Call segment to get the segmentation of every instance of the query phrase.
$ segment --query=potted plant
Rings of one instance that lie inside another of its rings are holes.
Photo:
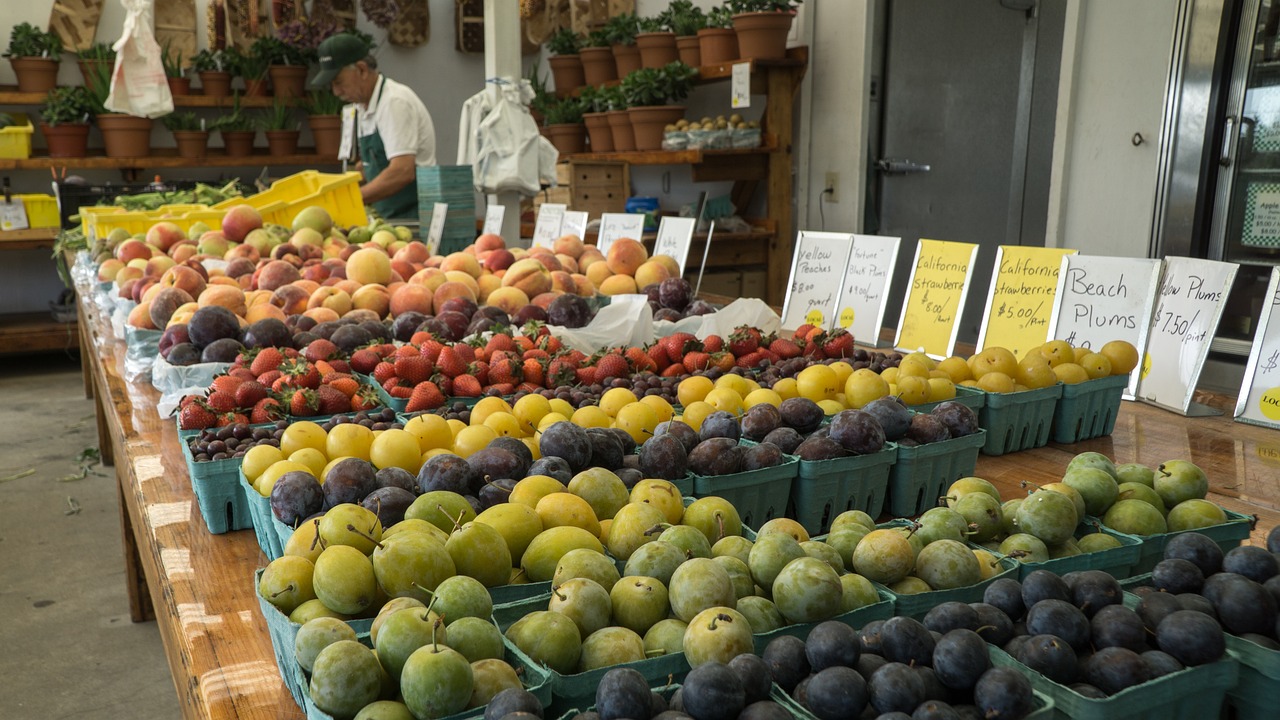
[[[733,13],[733,27],[738,37],[739,51],[743,57],[754,59],[780,59],[786,56],[786,41],[797,6],[803,0],[728,0],[728,7]]]
[[[672,0],[667,10],[660,15],[674,34],[679,60],[692,67],[698,67],[702,64],[699,43],[698,32],[707,26],[707,17],[701,8],[693,4],[692,0]]]
[[[190,78],[185,76],[185,69],[181,50],[172,50],[171,43],[166,42],[161,55],[163,69],[165,73],[167,82],[172,96],[184,96],[190,94]]]
[[[110,94],[111,71],[101,64],[94,68],[90,83],[86,85],[87,96],[92,104],[97,123],[103,135],[106,157],[145,158],[150,154],[150,139],[153,122],[149,119],[121,113],[110,112],[105,108],[105,103]]]
[[[225,52],[216,50],[206,49],[197,53],[192,59],[192,65],[200,79],[202,92],[205,96],[214,97],[228,97],[231,93],[230,89],[232,73]]]
[[[302,49],[285,42],[276,36],[264,36],[254,40],[247,55],[266,68],[266,72],[270,77],[274,96],[285,100],[304,96],[307,71],[307,53]]]
[[[639,31],[639,22],[637,16],[633,13],[623,13],[610,18],[605,24],[604,29],[608,37],[615,61],[617,76],[621,78],[625,77],[631,72],[641,67],[640,53],[635,44],[637,35]]]
[[[722,6],[711,9],[706,16],[705,27],[697,31],[701,65],[713,65],[733,62],[739,58],[737,35],[734,30],[732,12],[726,7]]]
[[[81,158],[87,156],[87,142],[91,119],[95,109],[88,90],[81,86],[57,87],[50,91],[42,110],[40,127],[48,146],[48,157],[65,158]]]
[[[225,50],[231,68],[244,80],[244,96],[249,97],[264,97],[268,95],[267,80],[269,69],[268,58],[260,53],[250,52],[241,52],[233,48]]]
[[[207,144],[209,133],[193,111],[171,113],[162,119],[162,124],[173,133],[179,156],[190,159],[198,159],[206,156]]]
[[[5,54],[9,59],[17,78],[18,91],[32,93],[47,92],[56,86],[56,77],[62,51],[62,42],[56,34],[43,31],[29,23],[23,22],[14,26],[11,33],[8,50]]]
[[[579,55],[584,74],[584,84],[597,86],[618,79],[615,59],[610,44],[609,34],[603,29],[597,29],[588,34],[584,40],[579,50]]]
[[[626,99],[620,86],[616,85],[602,88],[599,93],[597,102],[600,107],[607,108],[605,112],[614,151],[622,152],[627,151],[634,151],[636,147],[630,117],[628,112]]]
[[[666,125],[674,123],[683,117],[685,107],[671,104],[683,100],[690,92],[697,74],[696,69],[677,61],[661,68],[642,68],[623,78],[620,88],[628,106],[628,111],[635,138],[636,149],[643,151],[661,149],[664,129]]]
[[[583,106],[578,98],[566,97],[558,99],[547,108],[545,116],[545,135],[556,148],[562,157],[585,152],[586,129],[583,123]]]
[[[256,124],[253,118],[246,115],[243,111],[240,104],[240,97],[237,92],[233,97],[233,103],[231,111],[216,119],[212,124],[212,129],[218,130],[222,138],[227,156],[244,157],[252,154],[254,140],[256,135]]]
[[[88,85],[94,72],[91,68],[102,65],[108,68],[108,74],[113,71],[116,53],[110,44],[98,42],[93,44],[86,48],[77,52],[77,60],[84,84]]]
[[[270,109],[264,112],[261,118],[262,125],[267,139],[269,154],[273,156],[284,156],[297,154],[299,136],[300,132],[299,125],[294,118],[291,106],[282,98],[277,95]]]
[[[276,58],[272,65],[271,74],[273,84],[276,88],[275,95],[285,99],[306,97],[305,80],[308,66],[313,65],[318,61],[318,47],[322,41],[335,34],[346,31],[334,20],[311,20],[299,18],[279,26],[276,35],[284,49],[275,46]],[[372,38],[362,33],[356,33],[363,37],[368,45],[372,47]],[[286,84],[287,89],[284,94],[279,90],[281,81]],[[298,75],[298,66],[302,66],[301,79],[295,79]]]
[[[636,46],[640,54],[642,68],[659,68],[677,60],[676,36],[669,26],[669,9],[656,17],[638,19],[638,33],[636,37]]]
[[[547,46],[552,55],[548,60],[552,72],[557,97],[568,97],[577,88],[586,84],[582,62],[579,53],[581,38],[570,28],[561,28],[548,39]]]
[[[555,100],[554,96],[547,88],[545,79],[538,71],[537,62],[530,65],[527,79],[532,95],[529,106],[531,116],[538,127],[542,128],[546,109]]]
[[[610,103],[610,93],[605,89],[588,86],[583,88],[579,96],[583,112],[582,117],[589,139],[591,152],[610,152],[615,149],[611,130],[609,125],[607,113],[612,109]]]
[[[342,122],[340,114],[344,103],[331,92],[326,89],[311,92],[303,107],[308,115],[308,122],[314,141],[316,154],[329,158],[337,158],[341,145]]]

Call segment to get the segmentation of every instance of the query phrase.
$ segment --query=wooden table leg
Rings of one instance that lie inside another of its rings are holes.
[[[114,465],[114,447],[108,424],[106,410],[104,406],[104,394],[100,392],[94,392],[95,412],[97,424],[99,453],[101,462],[105,465]]]
[[[141,560],[120,476],[121,470],[117,468],[117,482],[118,500],[121,522],[123,552],[125,565],[126,585],[131,620],[136,623],[154,620],[155,614],[145,575],[141,566]]]
[[[77,302],[77,331],[79,336],[80,359],[82,374],[82,380],[86,399],[93,399],[95,394],[93,379],[93,369],[92,364],[95,350],[83,302]]]

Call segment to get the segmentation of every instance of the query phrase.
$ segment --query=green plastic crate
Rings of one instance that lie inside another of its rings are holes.
[[[876,588],[881,601],[833,617],[831,620],[843,623],[855,629],[860,629],[870,622],[890,619],[894,614],[894,596],[886,589]],[[757,655],[762,654],[765,648],[774,638],[785,635],[793,636],[805,640],[812,629],[818,622],[789,625],[767,633],[757,633],[753,635],[754,651]]]
[[[1074,443],[1089,439],[1111,435],[1129,380],[1129,375],[1116,375],[1076,384],[1063,384],[1061,397],[1054,412],[1052,424],[1052,441],[1059,443]]]
[[[899,517],[915,516],[936,505],[951,483],[960,478],[974,474],[979,450],[986,443],[987,432],[981,428],[977,433],[940,442],[912,447],[899,446],[896,461],[891,467],[887,512]]]
[[[829,532],[832,520],[841,513],[850,510],[861,510],[874,518],[880,516],[888,489],[891,467],[897,459],[897,444],[886,443],[885,448],[878,453],[820,461],[800,460],[797,478],[793,484],[787,515],[801,523],[811,535]]]
[[[991,647],[992,664],[1016,669],[1030,677],[1034,689],[1045,694],[1052,700],[1055,718],[1075,720],[1113,720],[1120,718],[1139,720],[1202,720],[1220,717],[1227,692],[1236,685],[1239,672],[1239,664],[1229,656],[1215,663],[1188,668],[1127,689],[1104,699],[1087,698],[1020,663],[1000,649]]]
[[[1190,530],[1159,534],[1148,536],[1136,536],[1141,542],[1141,555],[1132,572],[1133,575],[1148,573],[1163,559],[1165,548],[1170,538],[1184,532],[1197,532],[1207,536],[1218,544],[1224,552],[1241,545],[1243,541],[1249,538],[1256,518],[1224,509],[1229,521],[1218,525]]]
[[[911,617],[920,620],[933,608],[942,603],[954,601],[965,603],[981,602],[986,588],[997,579],[1007,577],[1016,579],[1018,571],[1018,563],[1010,558],[998,557],[999,571],[991,577],[974,584],[965,587],[914,594],[898,594],[880,584],[876,583],[877,590],[887,593],[894,599],[894,615]]]
[[[1040,562],[1019,563],[1018,580],[1025,579],[1027,575],[1036,570],[1044,569],[1060,575],[1075,571],[1092,570],[1102,570],[1121,580],[1130,577],[1141,556],[1142,548],[1141,540],[1133,536],[1120,533],[1101,525],[1101,520],[1087,516],[1075,530],[1075,538],[1097,531],[1112,536],[1121,542],[1121,547]],[[998,555],[998,551],[991,551]]]
[[[249,483],[241,468],[238,472],[239,481],[252,522],[252,526],[260,548],[269,560],[274,560],[283,555],[284,543],[277,533],[273,525],[275,518],[270,503],[270,498],[262,495]]]
[[[615,667],[630,668],[639,671],[654,687],[681,681],[691,669],[683,652],[623,664],[572,674],[562,674],[550,669],[545,670],[550,676],[553,714],[562,713],[575,708],[583,708],[594,704],[596,689],[603,675]],[[504,640],[510,647],[515,645],[505,640],[505,633],[510,626],[529,613],[546,610],[551,596],[549,592],[512,603],[495,604],[493,613],[495,621],[504,634]]]
[[[999,455],[1044,446],[1048,443],[1054,416],[1063,385],[1059,383],[1049,387],[1012,393],[987,393],[986,403],[979,412],[980,426],[987,430],[987,440],[982,452],[988,455]]]
[[[795,479],[798,473],[799,461],[796,456],[784,455],[784,462],[778,466],[718,476],[693,476],[693,497],[718,496],[730,502],[738,511],[743,524],[758,528],[769,520],[785,515]],[[741,441],[744,445],[750,442]]]
[[[190,441],[197,433],[192,432],[179,439],[199,511],[210,534],[223,534],[230,531],[253,528],[253,522],[246,498],[239,484],[240,469],[242,464],[242,458],[234,458],[197,462],[191,452]]]
[[[956,396],[953,400],[969,407],[977,413],[986,403],[986,393],[979,389],[959,385],[955,386]],[[910,410],[922,413],[928,413],[947,400],[908,406]]]
[[[1227,652],[1239,663],[1239,677],[1237,686],[1228,692],[1228,703],[1233,708],[1235,720],[1273,720],[1277,715],[1275,704],[1280,695],[1280,651],[1271,650],[1231,634],[1226,634]]]

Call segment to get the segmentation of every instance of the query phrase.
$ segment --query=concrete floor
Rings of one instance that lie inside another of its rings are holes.
[[[128,615],[114,469],[95,464],[81,480],[81,454],[97,445],[93,402],[84,398],[78,358],[54,354],[0,359],[0,649],[0,717],[34,720],[76,718],[176,718],[181,714],[156,623],[132,624]]]

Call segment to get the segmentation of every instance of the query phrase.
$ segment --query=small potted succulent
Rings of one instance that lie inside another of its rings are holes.
[[[95,113],[94,103],[87,89],[81,86],[55,88],[48,93],[45,105],[42,109],[40,127],[47,144],[49,157],[66,158],[81,158],[87,156],[87,143],[91,120]]]
[[[185,74],[184,59],[181,50],[172,49],[171,43],[166,42],[161,56],[164,73],[172,96],[182,96],[189,95],[191,80]]]
[[[103,136],[106,157],[115,158],[146,158],[150,153],[150,143],[153,121],[149,118],[144,118],[122,113],[111,112],[106,109],[105,103],[111,92],[111,71],[106,66],[98,65],[93,70],[91,81],[85,86],[88,97],[93,107],[97,124]]]
[[[206,156],[209,133],[200,120],[193,111],[173,112],[162,119],[162,123],[173,134],[179,156],[189,159],[198,159]]]
[[[328,158],[336,158],[341,148],[341,130],[342,126],[341,111],[344,103],[327,89],[311,92],[304,104],[304,109],[308,115],[308,122],[314,142],[316,154]]]
[[[229,97],[231,93],[231,87],[232,69],[224,52],[219,50],[203,49],[192,58],[192,65],[199,78],[203,95],[210,97]]]
[[[727,5],[733,13],[733,26],[738,37],[739,51],[743,57],[754,59],[780,59],[786,56],[786,42],[797,7],[803,0],[728,0]]]
[[[109,75],[113,70],[116,57],[116,53],[111,44],[97,42],[86,48],[77,52],[77,61],[85,86],[90,82],[94,72],[93,68],[99,65],[107,66]]]
[[[655,17],[639,18],[638,23],[639,32],[636,37],[636,46],[640,54],[642,67],[657,68],[678,60],[676,37],[669,24],[670,16],[669,9]]]
[[[251,155],[256,134],[256,124],[255,119],[245,114],[240,106],[240,97],[237,92],[233,97],[233,103],[231,111],[216,119],[212,124],[212,129],[218,130],[222,138],[227,156],[242,157]]]
[[[274,101],[272,107],[264,112],[261,119],[262,125],[267,141],[269,154],[273,156],[284,156],[297,154],[298,144],[300,133],[299,125],[293,116],[292,108],[284,99],[277,96]]]
[[[254,41],[248,54],[266,67],[271,80],[274,97],[287,100],[305,95],[306,78],[308,71],[308,54],[304,49],[288,43],[275,36],[263,36]]]
[[[630,118],[627,108],[627,102],[620,85],[600,88],[596,102],[597,107],[607,108],[605,112],[614,151],[622,152],[635,150],[636,146]]]
[[[692,0],[672,0],[667,10],[662,13],[666,24],[674,34],[679,60],[692,67],[699,67],[701,63],[700,43],[697,32],[707,27],[707,17],[701,8],[693,4]]]
[[[557,149],[562,157],[585,152],[586,128],[583,122],[583,106],[580,100],[574,97],[558,98],[547,107],[545,114],[545,135]]]
[[[37,93],[52,90],[56,85],[56,78],[63,48],[61,40],[55,33],[42,31],[27,21],[14,26],[11,32],[10,41],[6,54],[16,75],[19,92]]]
[[[671,104],[686,99],[698,74],[696,69],[677,61],[661,68],[644,68],[631,73],[622,80],[620,87],[628,106],[628,111],[635,138],[636,149],[644,151],[661,149],[664,130],[666,126],[683,118],[685,110],[683,106]]]
[[[318,62],[318,48],[321,42],[331,36],[344,31],[343,27],[333,20],[310,20],[301,18],[279,25],[276,35],[280,45],[272,47],[274,55],[270,72],[275,96],[286,100],[305,97],[307,68]],[[367,39],[367,44],[372,45],[372,37],[361,35]],[[282,83],[285,90],[281,92]]]
[[[269,95],[268,86],[269,58],[261,53],[251,52],[241,52],[232,47],[225,51],[230,66],[244,81],[244,97],[264,97]]]
[[[609,34],[603,29],[597,29],[588,34],[583,41],[579,51],[579,55],[584,75],[584,84],[597,86],[618,79],[615,59],[610,44]]]
[[[636,46],[636,37],[639,32],[639,21],[635,13],[623,13],[610,18],[605,24],[604,29],[608,37],[615,61],[617,76],[621,78],[625,77],[631,72],[641,67],[641,62],[639,50]]]
[[[733,27],[733,13],[726,7],[722,6],[711,9],[706,16],[705,27],[697,31],[701,65],[715,65],[733,62],[740,57],[736,32]]]
[[[591,152],[610,152],[615,150],[607,113],[612,109],[608,89],[591,86],[585,86],[579,95],[583,111],[582,118],[588,134]]]
[[[551,36],[547,42],[548,50],[553,54],[547,59],[552,72],[556,95],[560,97],[567,97],[577,88],[582,86],[586,83],[579,51],[582,39],[570,28],[562,28]]]

